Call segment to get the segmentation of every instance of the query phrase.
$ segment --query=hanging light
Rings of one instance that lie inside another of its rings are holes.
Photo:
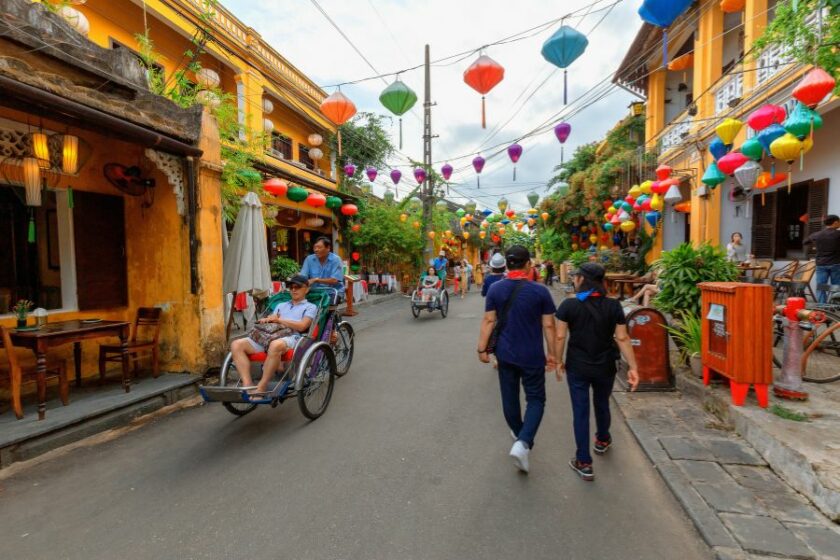
[[[308,142],[311,146],[316,147],[321,145],[323,141],[323,137],[319,134],[315,133],[308,135]]]
[[[274,122],[267,118],[264,118],[263,124],[265,133],[271,133],[274,129]]]
[[[264,98],[263,101],[263,112],[266,114],[270,114],[272,113],[274,109],[274,105],[272,101],[268,98]]]
[[[79,165],[79,138],[72,135],[63,135],[62,162],[62,172],[69,175],[73,175],[77,174]]]
[[[24,175],[24,181],[27,206],[41,206],[41,177],[39,159],[32,157],[25,157],[22,162]]]
[[[32,151],[41,168],[50,168],[50,158],[49,153],[48,138],[46,134],[42,132],[35,132],[31,134]]]
[[[508,206],[508,200],[503,197],[498,200],[497,207],[498,207],[500,211],[504,213]]]
[[[320,159],[322,159],[324,154],[322,150],[318,148],[311,148],[309,152],[309,156],[313,161],[317,163]]]

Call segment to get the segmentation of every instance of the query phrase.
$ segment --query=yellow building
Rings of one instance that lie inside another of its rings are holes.
[[[658,154],[658,163],[670,165],[683,180],[682,190],[686,198],[690,195],[691,211],[689,216],[666,209],[654,256],[685,241],[726,245],[735,231],[743,234],[748,254],[777,261],[805,258],[802,241],[811,233],[822,228],[821,219],[827,214],[840,212],[840,187],[829,188],[840,183],[840,165],[832,155],[833,133],[840,124],[837,97],[817,108],[826,124],[814,134],[815,148],[805,156],[803,169],[792,165],[792,188],[789,194],[786,183],[766,190],[763,205],[760,196],[743,196],[732,177],[714,190],[700,183],[707,166],[714,160],[708,149],[717,125],[728,117],[744,121],[754,111],[769,102],[792,109],[791,90],[810,68],[794,62],[783,49],[773,47],[756,54],[752,46],[775,16],[777,0],[746,0],[743,10],[724,14],[718,0],[705,0],[696,3],[673,23],[668,32],[670,70],[662,66],[662,30],[647,23],[643,24],[616,75],[615,82],[646,101],[646,148]],[[744,125],[733,144],[736,149],[755,132]],[[767,155],[761,163],[768,172],[772,163]],[[787,163],[775,162],[779,171],[788,171]],[[818,13],[810,18],[817,27]]]

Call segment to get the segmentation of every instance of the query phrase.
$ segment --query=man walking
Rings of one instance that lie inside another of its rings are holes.
[[[816,282],[818,286],[827,284],[840,285],[840,218],[836,215],[828,215],[824,221],[826,228],[809,236],[804,243],[809,243],[814,245],[816,249]],[[827,303],[827,292],[819,290],[818,297],[819,303]]]
[[[547,288],[528,279],[530,275],[529,251],[523,246],[512,246],[504,254],[509,273],[506,278],[495,283],[488,291],[485,304],[485,313],[481,326],[477,349],[479,358],[484,363],[490,363],[489,350],[494,352],[498,361],[498,372],[504,417],[515,441],[509,453],[515,464],[522,472],[529,472],[529,456],[544,412],[545,396],[545,369],[553,370],[556,364],[555,353],[555,306]],[[520,404],[520,382],[525,392],[526,408],[523,419]],[[488,349],[488,344],[495,329],[497,335],[494,349]],[[544,352],[543,337],[548,347],[548,355]]]

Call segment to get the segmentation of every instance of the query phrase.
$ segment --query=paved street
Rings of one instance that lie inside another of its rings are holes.
[[[413,319],[403,298],[364,309],[360,322],[379,317],[356,337],[356,357],[349,375],[338,382],[328,413],[314,423],[306,422],[293,401],[274,409],[264,407],[239,420],[216,404],[182,411],[107,443],[77,450],[0,481],[0,537],[4,556],[18,560],[51,558],[86,559],[248,558],[339,559],[564,559],[629,558],[690,560],[710,557],[708,550],[625,426],[619,422],[614,429],[615,447],[595,464],[597,480],[589,484],[578,479],[566,464],[573,451],[569,404],[565,387],[550,379],[547,412],[532,457],[530,476],[519,475],[506,455],[512,442],[501,414],[495,371],[477,361],[474,350],[482,301],[474,292],[465,301],[454,300],[446,321],[437,314]]]

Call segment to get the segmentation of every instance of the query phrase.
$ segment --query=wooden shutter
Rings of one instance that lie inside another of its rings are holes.
[[[123,197],[75,191],[74,196],[75,201],[73,213],[78,305],[80,310],[102,309],[128,306],[125,242],[124,205]]]
[[[809,187],[807,212],[808,220],[806,224],[803,239],[807,239],[812,234],[822,230],[824,226],[823,222],[828,212],[828,192],[829,180],[828,178],[817,181],[813,181]]]
[[[761,205],[761,195],[757,193],[753,200],[753,212],[752,241],[751,252],[758,258],[775,258],[776,236],[777,197],[775,192],[764,194],[765,204]]]

